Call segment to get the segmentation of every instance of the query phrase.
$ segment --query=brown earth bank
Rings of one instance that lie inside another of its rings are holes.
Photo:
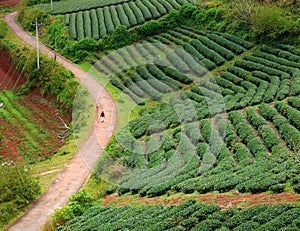
[[[56,150],[64,144],[64,140],[57,137],[65,131],[60,115],[64,121],[68,123],[71,119],[70,113],[64,113],[65,115],[61,116],[51,102],[54,100],[50,97],[42,97],[38,89],[33,89],[29,94],[18,97],[12,104],[16,109],[23,107],[26,114],[26,119],[34,124],[38,128],[46,133],[47,135],[45,139],[39,140],[32,136],[32,139],[36,141],[40,148],[40,153],[37,159],[52,155]],[[5,160],[21,161],[25,159],[24,155],[22,154],[22,150],[26,150],[27,141],[26,140],[26,129],[24,129],[24,124],[16,122],[12,123],[0,117],[1,130],[0,131],[1,138],[0,149],[0,156]],[[26,82],[26,77],[18,72],[14,66],[9,61],[9,52],[1,50],[0,53],[0,91],[7,90],[16,92],[20,86]],[[10,108],[5,109],[6,104],[1,110],[10,110]]]
[[[14,66],[10,63],[8,59],[9,55],[8,51],[2,50],[0,47],[0,90],[16,90],[18,87],[26,82],[26,80],[25,76],[19,73]],[[0,0],[0,4],[1,2],[1,0]]]
[[[0,0],[0,6],[10,6],[11,7],[16,5],[20,2],[22,1],[20,0]]]
[[[107,206],[111,205],[118,206],[122,206],[130,204],[134,205],[139,204],[141,205],[162,204],[166,205],[179,204],[189,199],[194,199],[200,202],[205,203],[214,203],[219,205],[223,209],[228,209],[232,207],[237,207],[244,208],[255,205],[260,204],[269,204],[271,205],[281,203],[300,203],[300,195],[290,193],[286,192],[278,194],[263,193],[259,194],[250,194],[252,193],[241,194],[237,192],[230,192],[232,193],[220,194],[215,194],[211,193],[198,195],[194,194],[186,194],[174,195],[168,198],[164,197],[158,197],[154,198],[125,196],[121,197],[116,193],[110,195],[105,197],[103,202],[102,202],[101,206]]]

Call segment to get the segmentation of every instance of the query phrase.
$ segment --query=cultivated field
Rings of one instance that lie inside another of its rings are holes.
[[[64,1],[54,4],[54,11],[49,10],[49,4],[40,6],[43,9],[45,9],[54,14],[63,14],[65,18],[65,23],[69,28],[70,38],[79,40],[86,37],[97,39],[101,38],[105,35],[112,33],[118,26],[123,25],[129,28],[143,23],[149,20],[158,18],[166,14],[172,10],[177,9],[185,3],[189,1],[185,0],[144,0],[124,1],[118,0],[120,1],[110,1],[106,2],[98,1],[89,1],[89,3],[78,1],[74,7],[74,2]]]
[[[109,54],[94,65],[99,72],[111,79],[111,83],[130,96],[138,104],[143,105],[150,100],[161,102],[159,107],[145,110],[138,119],[129,122],[128,126],[116,136],[116,149],[108,150],[112,157],[118,152],[119,161],[130,169],[134,168],[134,172],[121,179],[117,188],[120,193],[130,192],[150,196],[162,195],[168,191],[190,193],[194,192],[205,193],[212,191],[226,192],[236,188],[240,192],[260,193],[270,190],[277,192],[284,191],[288,182],[295,192],[299,192],[299,182],[297,173],[300,169],[297,153],[300,147],[299,107],[300,79],[299,51],[290,46],[282,45],[275,47],[266,46],[253,48],[252,44],[229,34],[219,33],[207,33],[184,26],[152,37],[144,41]]]

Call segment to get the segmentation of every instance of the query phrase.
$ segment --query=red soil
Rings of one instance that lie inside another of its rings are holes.
[[[17,87],[18,87],[26,82],[26,79],[24,75],[20,75],[19,73],[14,66],[10,63],[8,59],[9,55],[7,51],[4,51],[0,49],[0,90],[17,89]],[[0,4],[1,2],[1,0],[0,0]]]
[[[227,209],[233,207],[239,207],[243,208],[251,206],[258,204],[271,204],[269,205],[280,203],[294,203],[300,201],[300,195],[285,192],[278,194],[272,194],[268,193],[254,194],[249,193],[245,194],[234,193],[230,194],[215,194],[191,195],[185,195],[173,196],[170,198],[164,198],[160,197],[156,198],[137,197],[120,197],[115,193],[105,197],[102,206],[114,205],[117,206],[122,206],[130,204],[142,204],[146,205],[151,204],[162,204],[167,205],[178,204],[183,202],[189,199],[194,199],[200,202],[205,203],[214,203],[219,205],[223,209]]]
[[[21,96],[16,103],[26,108],[28,112],[27,116],[29,121],[33,121],[36,126],[43,129],[50,136],[37,142],[42,148],[40,157],[52,155],[55,150],[56,150],[64,144],[56,135],[64,130],[63,125],[58,116],[59,115],[57,111],[51,103],[52,99],[50,98],[46,99],[42,97],[38,89],[36,89],[31,91],[29,95]],[[20,135],[22,130],[24,130],[23,125],[17,123],[12,126],[0,118],[1,129],[0,134],[2,136],[0,144],[0,156],[6,159],[17,161],[21,161],[24,157],[21,152],[23,148],[26,152],[26,141],[24,135]],[[19,86],[26,82],[26,77],[20,74],[8,60],[9,54],[5,51],[0,51],[0,90],[17,90]],[[67,122],[71,120],[70,115],[62,119]]]
[[[0,0],[0,6],[7,6],[11,7],[16,5],[22,0]]]

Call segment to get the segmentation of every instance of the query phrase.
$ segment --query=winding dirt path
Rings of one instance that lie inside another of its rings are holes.
[[[108,91],[96,80],[90,75],[76,66],[71,62],[61,56],[57,55],[57,61],[74,73],[75,77],[80,81],[81,85],[88,89],[95,105],[96,115],[94,126],[88,138],[78,149],[78,151],[66,165],[62,171],[58,173],[47,191],[34,203],[32,207],[27,210],[26,213],[7,229],[7,231],[34,231],[39,229],[47,220],[50,214],[54,213],[54,209],[62,206],[67,203],[70,196],[78,191],[84,184],[92,170],[99,156],[110,139],[116,126],[117,118],[117,110],[114,102]],[[4,16],[4,20],[17,36],[32,47],[36,46],[34,37],[25,32],[16,21],[17,11]],[[39,43],[41,52],[52,58],[54,57],[54,51]],[[101,123],[99,120],[98,109],[105,111],[105,122]]]

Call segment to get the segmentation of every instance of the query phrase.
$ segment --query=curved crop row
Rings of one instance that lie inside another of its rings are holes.
[[[104,36],[104,35],[112,33],[118,26],[123,25],[128,27],[132,27],[138,24],[141,24],[148,20],[158,18],[168,13],[170,10],[179,8],[184,3],[188,1],[186,0],[181,1],[177,0],[169,0],[161,2],[149,0],[137,0],[135,1],[125,1],[124,3],[115,5],[107,5],[96,9],[97,13],[98,21],[98,28],[94,28],[97,26],[95,22],[95,9],[91,9],[90,11],[84,11],[86,12],[80,11],[71,15],[76,14],[76,19],[75,23],[76,31],[74,29],[74,18],[71,22],[71,16],[65,16],[65,21],[66,25],[69,25],[70,31],[70,37],[79,40],[85,37],[92,37],[98,39]],[[98,30],[98,35],[96,34]],[[84,30],[84,33],[81,31]]]

